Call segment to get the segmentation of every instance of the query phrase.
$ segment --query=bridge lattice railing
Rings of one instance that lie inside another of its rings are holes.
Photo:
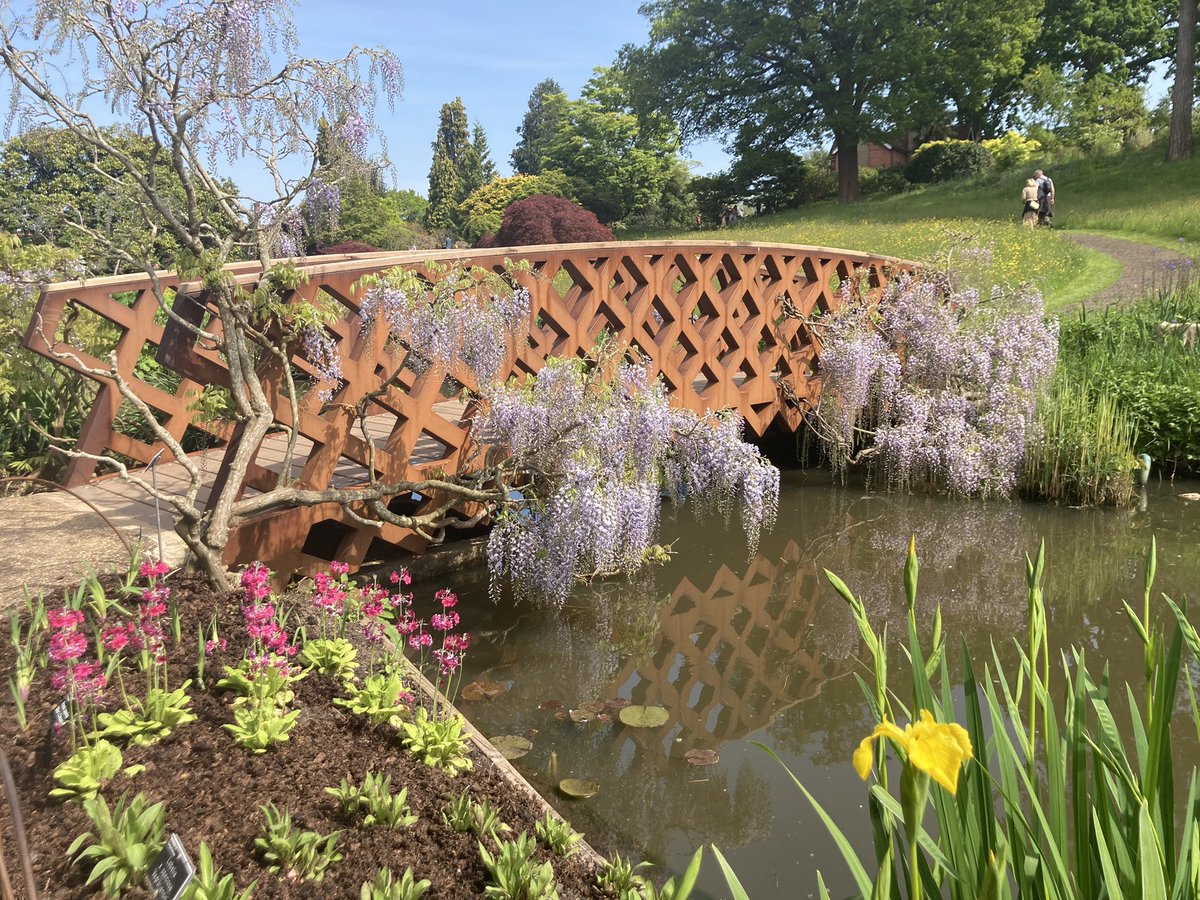
[[[804,246],[679,241],[549,246],[487,250],[390,253],[313,257],[298,261],[309,280],[294,291],[298,299],[334,301],[344,313],[328,328],[343,356],[343,384],[333,404],[322,404],[313,390],[302,401],[294,423],[279,372],[262,365],[278,424],[298,431],[308,451],[292,474],[301,486],[315,490],[365,479],[370,448],[345,405],[374,390],[397,368],[401,377],[377,400],[371,414],[376,472],[388,480],[414,479],[435,468],[454,473],[468,457],[471,422],[446,401],[448,377],[474,388],[466,373],[405,368],[384,326],[368,327],[360,315],[361,277],[402,265],[429,274],[426,263],[467,263],[503,273],[506,259],[529,261],[530,271],[513,274],[531,293],[532,311],[529,333],[510,352],[507,375],[535,374],[548,356],[585,356],[605,329],[640,352],[670,388],[672,403],[695,410],[732,408],[742,414],[752,435],[762,435],[774,421],[794,432],[820,388],[815,374],[821,341],[804,319],[838,308],[838,284],[854,278],[860,288],[877,295],[901,262],[874,255]],[[192,332],[162,314],[149,275],[129,275],[50,285],[42,296],[25,338],[26,347],[76,370],[108,367],[107,353],[114,352],[119,372],[177,440],[199,429],[226,446],[239,438],[237,427],[207,419],[197,399],[206,385],[228,386],[228,371],[218,352],[197,342]],[[240,524],[225,551],[230,564],[261,558],[277,570],[311,570],[335,557],[357,565],[402,549],[420,551],[424,542],[406,529],[384,523],[372,528],[353,521],[335,504],[272,513]],[[119,424],[123,401],[113,381],[98,377],[98,393],[75,446],[91,454],[113,453],[147,464],[161,448]],[[179,317],[220,333],[200,286],[183,282],[172,272],[155,276]],[[266,490],[274,483],[272,438],[266,439],[248,473],[247,490]],[[108,341],[88,354],[70,339],[89,319]],[[77,458],[65,469],[64,484],[77,486],[95,477],[95,462]],[[231,265],[232,276],[251,289],[260,275],[256,263]],[[154,378],[145,369],[149,350],[162,369]],[[217,463],[212,497],[227,474]],[[297,355],[296,368],[312,375],[311,365]]]

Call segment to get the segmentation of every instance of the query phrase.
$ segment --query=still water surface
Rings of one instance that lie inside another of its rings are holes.
[[[877,627],[903,634],[904,604],[900,571],[909,534],[915,534],[921,563],[919,619],[928,624],[940,604],[950,648],[964,640],[977,662],[989,660],[993,641],[1010,663],[1009,645],[1025,628],[1024,554],[1045,536],[1051,650],[1082,644],[1094,665],[1108,659],[1115,684],[1140,680],[1141,650],[1122,612],[1122,599],[1140,600],[1144,548],[1153,533],[1159,546],[1158,588],[1176,598],[1200,598],[1200,504],[1177,496],[1200,488],[1196,482],[1152,483],[1139,510],[1065,509],[1018,503],[963,503],[936,497],[873,494],[798,472],[786,473],[779,523],[749,560],[739,531],[666,509],[663,540],[677,540],[678,556],[639,582],[581,587],[561,612],[522,603],[488,601],[485,573],[466,573],[458,583],[464,626],[476,636],[464,678],[503,682],[510,690],[494,702],[463,703],[464,712],[488,735],[533,733],[535,750],[515,764],[594,844],[654,862],[656,879],[681,870],[702,842],[720,846],[755,900],[814,896],[818,868],[835,896],[851,894],[852,883],[825,829],[782,768],[750,741],[771,746],[862,850],[870,846],[864,787],[849,764],[852,750],[873,726],[852,673],[861,669],[861,646],[848,609],[823,578],[823,568],[837,573],[863,599]],[[565,709],[614,698],[664,706],[672,718],[662,728],[637,730],[603,718],[582,725],[555,717],[555,702]],[[599,796],[575,803],[555,796],[546,769],[554,751],[560,776],[598,781]],[[695,897],[721,897],[728,894],[709,856]],[[719,763],[698,769],[683,759],[693,747],[719,751]],[[1200,750],[1181,729],[1177,752],[1190,761]]]

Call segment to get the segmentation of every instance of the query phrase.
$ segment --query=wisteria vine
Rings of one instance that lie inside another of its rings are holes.
[[[1058,322],[1045,316],[1041,294],[1029,288],[1007,289],[996,287],[986,297],[973,289],[959,289],[945,272],[906,277],[894,280],[877,306],[850,301],[847,282],[841,310],[825,323],[820,368],[824,380],[820,404],[811,419],[837,470],[852,461],[869,460],[890,486],[901,488],[928,481],[955,495],[983,497],[1006,496],[1014,490],[1027,445],[1036,433],[1036,399],[1055,369],[1058,346]]]

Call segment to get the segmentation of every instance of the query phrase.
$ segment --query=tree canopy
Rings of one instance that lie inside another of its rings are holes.
[[[563,92],[558,82],[551,78],[547,78],[534,87],[528,102],[528,107],[521,124],[516,130],[520,137],[510,156],[516,175],[536,175],[541,173],[543,156],[550,139],[559,127],[555,115],[562,107],[548,105],[548,98]]]

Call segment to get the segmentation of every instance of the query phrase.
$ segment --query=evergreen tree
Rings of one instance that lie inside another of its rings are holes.
[[[551,139],[558,128],[556,107],[547,104],[547,98],[564,93],[555,79],[547,78],[534,87],[528,102],[528,109],[520,126],[516,129],[520,139],[510,157],[516,174],[542,174],[542,158]]]
[[[472,144],[475,156],[479,163],[482,178],[480,185],[488,184],[498,176],[498,171],[490,153],[490,148],[485,131],[480,123],[476,122],[473,129],[473,137]]]
[[[455,208],[458,202],[459,184],[458,174],[446,145],[439,136],[434,148],[434,154],[429,177],[429,205],[426,218],[426,225],[431,229],[447,229],[453,226]]]

